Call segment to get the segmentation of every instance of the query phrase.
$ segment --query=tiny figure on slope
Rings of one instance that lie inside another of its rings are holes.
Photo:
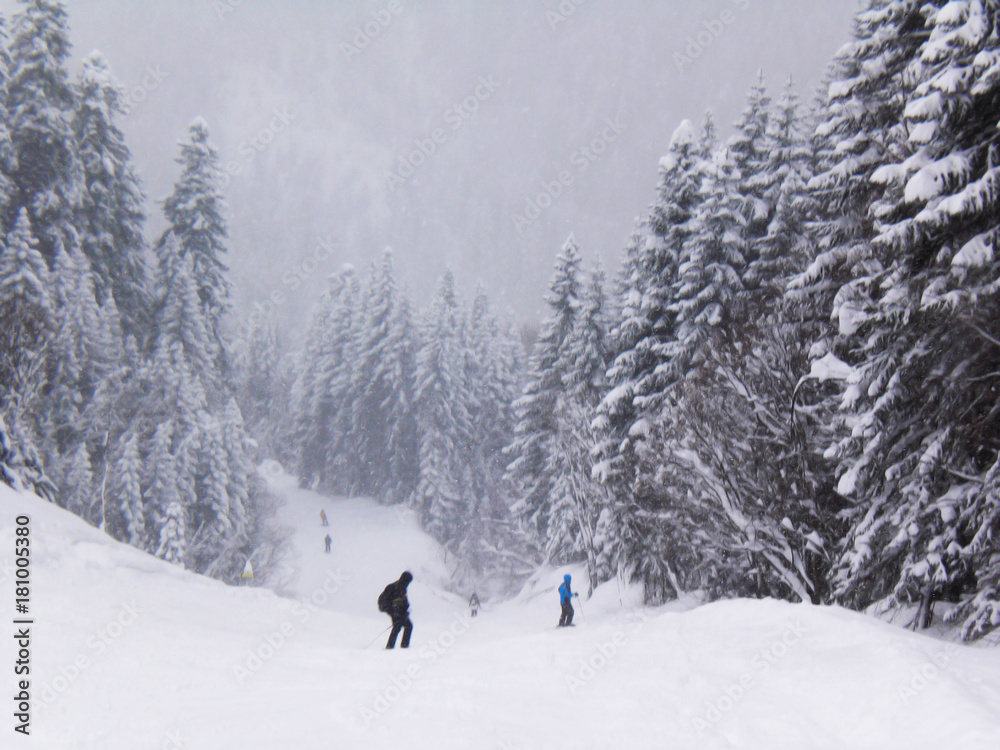
[[[478,597],[477,593],[474,592],[471,597],[469,603],[471,617],[476,617],[480,608],[480,601]]]
[[[332,538],[328,533],[325,538],[325,553],[331,553]]]
[[[574,609],[571,602],[572,598],[579,595],[571,591],[571,575],[567,574],[564,577],[564,581],[559,588],[560,598],[562,610],[558,626],[571,626],[574,614]]]
[[[392,629],[385,649],[393,649],[398,635],[402,630],[401,648],[408,648],[413,626],[408,616],[409,605],[407,595],[407,588],[413,577],[409,571],[404,571],[398,580],[387,585],[378,599],[379,610],[388,614],[392,619]]]
[[[321,525],[324,527],[329,526],[327,517],[324,510],[321,509],[320,513]]]

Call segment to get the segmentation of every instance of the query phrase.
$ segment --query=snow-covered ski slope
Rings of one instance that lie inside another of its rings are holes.
[[[116,750],[304,750],[342,748],[525,749],[758,748],[762,750],[822,748],[1000,748],[1000,651],[946,644],[848,611],[769,601],[729,601],[691,609],[678,606],[642,611],[612,582],[577,609],[578,628],[555,629],[559,604],[555,588],[564,571],[545,573],[512,602],[487,603],[476,621],[466,617],[465,598],[443,592],[445,556],[408,515],[364,501],[321,498],[278,477],[275,487],[288,498],[283,519],[295,528],[297,578],[287,598],[259,589],[233,588],[190,574],[113,541],[63,510],[0,486],[0,591],[0,692],[8,700],[0,727],[0,747]],[[14,732],[14,595],[12,575],[14,517],[20,512],[31,515],[31,733],[28,739]],[[410,650],[383,650],[387,618],[375,609],[377,594],[406,567],[415,574],[411,595],[414,636]],[[332,553],[322,551],[326,531],[334,538]],[[318,523],[321,507],[331,520],[329,530]]]

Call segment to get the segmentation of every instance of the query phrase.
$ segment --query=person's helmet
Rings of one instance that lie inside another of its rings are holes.
[[[569,574],[565,574],[564,577],[564,582],[568,585],[571,581],[571,575]]]
[[[412,574],[408,571],[404,571],[400,577],[399,581],[405,585],[413,580]]]

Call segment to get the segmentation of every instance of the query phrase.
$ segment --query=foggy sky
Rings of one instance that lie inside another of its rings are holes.
[[[538,316],[556,252],[572,232],[588,262],[599,253],[611,277],[636,219],[654,197],[658,160],[682,118],[700,121],[706,108],[714,110],[720,135],[726,138],[760,67],[775,99],[791,74],[803,103],[809,103],[831,57],[848,39],[856,0],[525,0],[468,2],[253,0],[69,0],[74,65],[95,47],[104,53],[118,79],[132,91],[124,129],[149,196],[150,239],[164,226],[159,206],[178,175],[176,143],[196,115],[207,119],[213,142],[232,172],[225,190],[231,213],[230,257],[240,322],[252,305],[278,293],[274,318],[299,337],[327,276],[348,261],[362,269],[388,245],[393,248],[401,278],[418,304],[426,302],[446,264],[451,266],[467,296],[481,280],[494,300],[525,321]],[[527,225],[528,204],[564,177],[561,193]],[[387,177],[422,145],[432,152],[402,181]],[[0,1],[8,18],[15,5]],[[338,243],[331,254],[320,241]]]

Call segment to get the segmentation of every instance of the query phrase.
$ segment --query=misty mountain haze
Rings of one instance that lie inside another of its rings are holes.
[[[524,320],[537,318],[555,254],[572,231],[587,260],[599,252],[612,270],[635,222],[655,193],[657,163],[678,123],[712,108],[725,138],[759,67],[775,95],[790,74],[807,103],[831,56],[849,37],[853,0],[810,2],[739,0],[644,2],[555,2],[454,3],[389,1],[340,3],[179,0],[156,2],[70,0],[73,68],[94,48],[100,49],[130,94],[131,113],[121,121],[148,194],[149,238],[163,230],[161,202],[177,177],[176,145],[194,116],[204,115],[223,164],[229,164],[230,254],[238,316],[277,290],[290,294],[275,314],[299,340],[326,276],[348,261],[363,268],[388,245],[394,248],[401,278],[419,305],[427,301],[438,277],[449,264],[468,293],[480,279],[492,297]],[[439,128],[443,140],[402,185],[386,179]],[[516,221],[562,172],[572,181],[536,220]],[[689,54],[689,42],[713,24],[722,32],[689,65],[674,56]],[[616,117],[622,132],[598,154],[580,154]],[[315,252],[324,237],[338,242],[336,253]],[[8,0],[0,5],[8,16],[18,7]]]

